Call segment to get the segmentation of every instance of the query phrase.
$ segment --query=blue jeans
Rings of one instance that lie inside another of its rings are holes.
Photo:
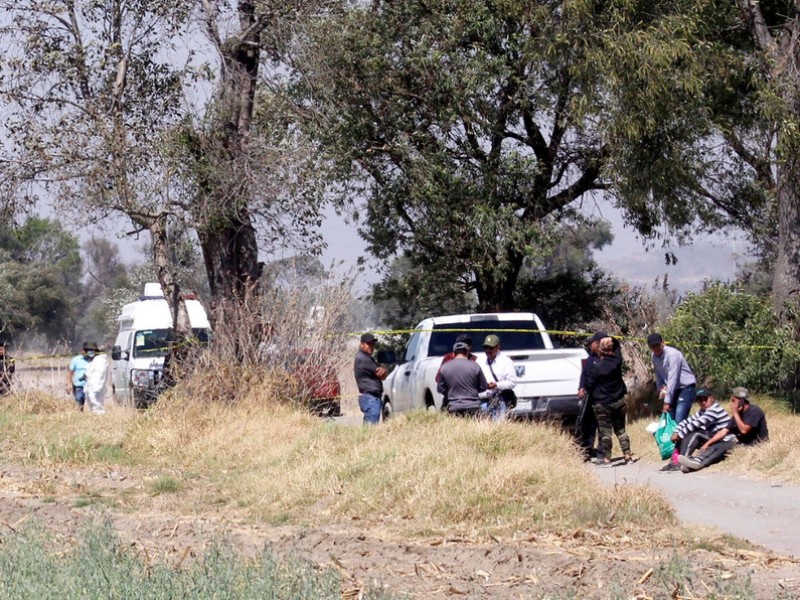
[[[690,385],[679,389],[673,396],[669,412],[676,422],[679,423],[686,419],[696,398],[696,385]]]
[[[480,408],[483,413],[488,413],[493,421],[499,421],[504,419],[507,411],[507,407],[505,402],[501,400],[497,402],[497,403],[494,407],[490,409],[490,402],[482,402]]]
[[[379,423],[382,410],[382,400],[378,397],[368,393],[366,394],[360,394],[358,398],[359,407],[363,414],[363,424],[377,424]]]
[[[85,391],[83,386],[73,386],[73,393],[76,404],[78,408],[83,409],[85,402]]]

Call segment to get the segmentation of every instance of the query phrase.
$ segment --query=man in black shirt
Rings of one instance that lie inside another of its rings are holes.
[[[0,341],[0,395],[6,395],[11,393],[13,377],[15,370],[15,366],[14,359],[6,353],[6,341]]]
[[[372,356],[377,340],[373,334],[367,332],[361,336],[359,348],[354,361],[354,374],[359,393],[359,406],[363,414],[363,424],[377,424],[380,420],[382,410],[383,380],[388,376],[388,371],[377,363]]]
[[[476,362],[469,360],[469,346],[464,342],[456,342],[453,347],[455,358],[441,367],[439,380],[437,386],[438,392],[449,399],[448,410],[449,414],[457,416],[477,416],[480,412],[481,400],[488,398],[490,394],[485,376],[481,368]]]
[[[732,390],[731,397],[731,411],[733,416],[734,426],[732,432],[736,434],[739,443],[746,444],[753,444],[768,441],[769,435],[766,417],[762,409],[756,405],[750,404],[748,390],[743,387],[737,387]]]

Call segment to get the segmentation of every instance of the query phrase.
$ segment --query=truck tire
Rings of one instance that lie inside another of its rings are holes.
[[[426,390],[425,395],[425,406],[426,410],[435,412],[437,410],[433,396],[430,390]]]
[[[390,420],[393,415],[393,408],[391,402],[386,398],[383,403],[382,412],[382,419],[384,422]]]

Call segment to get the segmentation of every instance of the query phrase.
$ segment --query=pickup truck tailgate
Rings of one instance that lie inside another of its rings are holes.
[[[528,353],[520,351],[505,353],[512,359],[518,383],[514,389],[517,399],[517,406],[510,412],[511,416],[524,417],[540,417],[560,415],[565,416],[577,415],[580,409],[580,401],[576,394],[583,361],[587,355],[581,349],[546,349]]]

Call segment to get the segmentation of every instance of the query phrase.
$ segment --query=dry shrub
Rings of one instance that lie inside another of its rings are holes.
[[[207,350],[193,357],[189,375],[181,381],[175,392],[201,404],[212,402],[239,402],[257,392],[262,402],[310,404],[317,399],[339,396],[338,374],[350,360],[349,354],[341,350],[354,330],[353,299],[350,292],[351,282],[322,277],[317,281],[294,286],[288,284],[265,292],[258,300],[245,305],[231,318],[215,324],[212,341]]]

